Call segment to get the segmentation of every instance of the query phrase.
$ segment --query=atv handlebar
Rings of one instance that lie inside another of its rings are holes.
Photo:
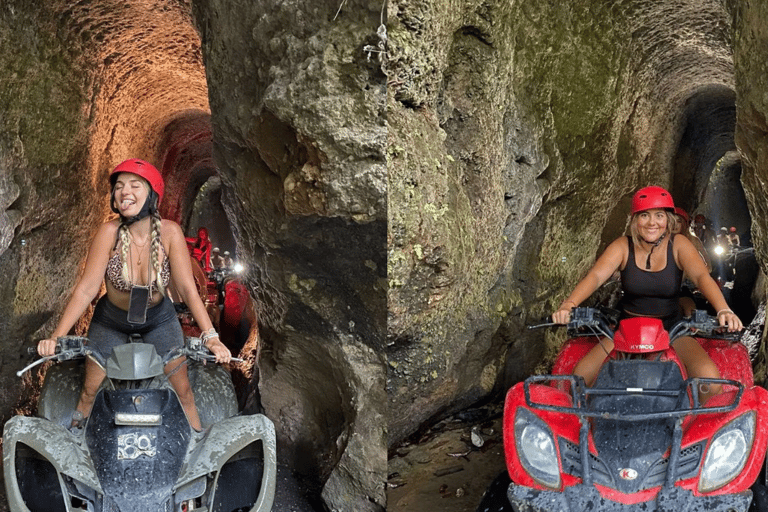
[[[603,335],[613,339],[614,332],[612,326],[612,315],[604,308],[576,307],[571,310],[571,314],[570,321],[566,324],[559,324],[552,322],[547,322],[528,326],[529,330],[547,327],[558,327],[563,326],[567,327],[570,332],[593,335]]]
[[[618,319],[615,315],[615,310],[610,310],[606,308],[576,307],[571,310],[571,316],[568,324],[557,324],[550,321],[528,326],[528,330],[550,327],[566,326],[572,336],[585,335],[602,335],[613,338]],[[694,310],[690,317],[684,318],[672,326],[669,330],[670,342],[682,336],[715,337],[732,341],[738,341],[740,332],[727,332],[719,323],[717,317],[709,315],[705,310]]]
[[[24,373],[41,364],[51,360],[60,362],[88,356],[96,358],[100,365],[104,366],[105,362],[99,354],[87,346],[88,338],[80,336],[65,336],[57,338],[55,350],[53,355],[41,357],[17,372],[17,377],[21,377]],[[201,362],[216,362],[216,357],[202,344],[202,338],[186,337],[184,346],[171,351],[163,360],[163,364],[181,356],[185,356],[190,359]],[[31,354],[37,353],[36,348],[30,347],[27,351]],[[231,357],[231,362],[244,362],[239,358]]]
[[[202,338],[194,337],[186,337],[184,346],[171,351],[164,359],[164,363],[174,359],[180,356],[185,356],[190,359],[201,362],[216,362],[216,356],[211,353],[208,348],[204,346]],[[231,357],[229,361],[239,363],[244,362],[242,358]]]
[[[79,336],[65,336],[57,338],[56,346],[53,355],[48,356],[44,356],[16,372],[17,377],[21,377],[24,373],[41,364],[50,360],[62,361],[69,360],[79,357],[84,357],[94,353],[91,349],[87,347],[87,338]],[[27,352],[31,354],[37,353],[37,349],[30,347]]]
[[[717,317],[709,315],[705,310],[694,310],[691,316],[683,319],[671,327],[669,331],[669,336],[671,341],[683,336],[691,335],[699,337],[715,337],[735,342],[739,340],[741,332],[728,332],[724,326],[720,325]]]

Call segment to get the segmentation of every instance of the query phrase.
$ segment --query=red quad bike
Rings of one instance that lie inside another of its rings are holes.
[[[511,481],[505,493],[514,511],[709,511],[747,512],[753,497],[751,487],[763,470],[768,439],[768,391],[754,385],[751,365],[746,348],[718,326],[716,319],[699,310],[666,332],[658,319],[636,317],[621,321],[614,336],[607,316],[594,308],[575,308],[568,326],[570,337],[556,361],[552,375],[533,376],[511,388],[506,397],[503,422],[506,464]],[[685,335],[694,336],[718,367],[723,379],[689,378],[669,341]],[[600,370],[593,387],[587,387],[581,377],[571,375],[575,364],[596,344],[599,336],[613,337],[615,347]],[[700,385],[722,384],[722,393],[701,404],[699,398]]]

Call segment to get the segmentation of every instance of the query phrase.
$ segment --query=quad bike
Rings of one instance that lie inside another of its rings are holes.
[[[575,308],[568,326],[570,337],[556,360],[552,375],[533,376],[511,388],[506,397],[503,423],[506,466],[511,483],[506,488],[507,503],[514,511],[721,511],[746,512],[753,500],[752,484],[765,477],[764,465],[768,438],[768,391],[754,385],[751,365],[746,348],[721,330],[715,318],[700,310],[665,332],[659,319],[632,318],[621,321],[614,336],[609,318],[594,308]],[[723,379],[687,378],[685,370],[669,341],[685,335],[694,336],[718,367]],[[593,386],[588,388],[581,377],[572,375],[574,365],[596,344],[599,336],[613,337],[615,347],[601,368]],[[720,385],[723,391],[702,404],[699,395],[701,386]]]
[[[47,370],[38,405],[38,417],[15,416],[5,424],[3,438],[3,463],[6,492],[11,512],[84,512],[268,512],[272,508],[276,478],[276,443],[273,423],[263,415],[238,415],[235,393],[228,373],[223,367],[210,363],[216,360],[197,338],[187,338],[185,346],[174,351],[161,361],[153,345],[135,342],[117,346],[107,361],[99,361],[80,336],[59,338],[55,355],[39,359],[19,372],[19,376],[33,367],[48,360],[60,361]],[[182,355],[187,357],[189,375],[204,433],[196,433],[190,426],[177,396],[163,371],[164,363]],[[106,377],[96,396],[91,413],[82,429],[71,428],[71,420],[78,400],[84,372],[83,360],[88,354],[106,369]]]

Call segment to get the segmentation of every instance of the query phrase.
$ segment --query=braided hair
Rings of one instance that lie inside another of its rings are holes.
[[[161,229],[162,221],[156,207],[151,215],[151,230],[150,234],[151,238],[150,257],[151,269],[154,269],[154,280],[156,288],[161,294],[165,295],[165,289],[162,280],[160,258],[159,258],[162,240],[161,237]]]

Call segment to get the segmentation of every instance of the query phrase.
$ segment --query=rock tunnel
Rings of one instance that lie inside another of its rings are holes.
[[[608,244],[626,231],[630,198],[636,189],[652,183],[670,188],[677,204],[693,215],[703,213],[717,228],[734,226],[754,251],[748,283],[739,295],[747,322],[766,298],[759,274],[766,269],[762,249],[764,198],[761,137],[765,134],[763,91],[766,83],[756,70],[765,36],[759,26],[765,9],[728,2],[586,2],[567,6],[542,3],[468,2],[450,12],[429,2],[395,1],[390,3],[389,66],[390,188],[389,245],[388,397],[390,401],[390,448],[400,455],[399,442],[423,435],[424,428],[497,394],[533,373],[545,370],[563,341],[557,333],[527,332],[525,327],[552,313]],[[607,298],[603,291],[592,296],[593,303]]]
[[[85,0],[32,4],[22,1],[4,2],[0,9],[0,45],[4,48],[3,115],[0,185],[2,200],[0,264],[7,278],[2,283],[3,383],[2,410],[5,419],[26,405],[35,384],[22,385],[13,374],[27,361],[26,348],[53,329],[82,267],[94,230],[109,217],[107,173],[122,160],[135,157],[153,162],[162,172],[167,189],[159,213],[181,225],[187,236],[194,237],[199,227],[207,227],[213,242],[245,264],[242,278],[251,298],[254,318],[258,318],[258,345],[242,355],[257,364],[247,369],[240,391],[245,414],[264,411],[277,425],[279,462],[293,472],[307,500],[318,510],[383,510],[386,466],[383,417],[386,405],[380,349],[385,323],[385,211],[384,114],[385,81],[380,62],[362,49],[378,45],[383,13],[380,2],[304,2],[274,3]],[[75,329],[84,333],[88,312]]]
[[[0,62],[6,71],[0,78],[0,269],[0,324],[6,342],[0,348],[0,405],[6,420],[35,386],[21,386],[13,374],[27,360],[23,349],[52,329],[82,266],[93,230],[109,216],[106,175],[117,162],[133,156],[150,160],[162,170],[169,191],[161,214],[178,222],[189,236],[207,226],[214,242],[246,264],[244,279],[258,317],[259,361],[251,376],[249,408],[261,406],[277,426],[280,460],[306,481],[315,504],[330,510],[379,511],[386,507],[387,449],[442,418],[487,399],[551,361],[561,338],[525,332],[525,325],[551,311],[589,267],[601,248],[625,231],[629,199],[636,188],[651,183],[667,186],[689,214],[703,213],[717,226],[736,226],[764,271],[766,230],[765,72],[767,7],[728,1],[550,3],[482,0],[442,3],[429,0],[340,1],[241,2],[234,0],[54,0],[43,5],[13,0],[0,5]],[[749,304],[760,302],[766,291],[755,277]]]

